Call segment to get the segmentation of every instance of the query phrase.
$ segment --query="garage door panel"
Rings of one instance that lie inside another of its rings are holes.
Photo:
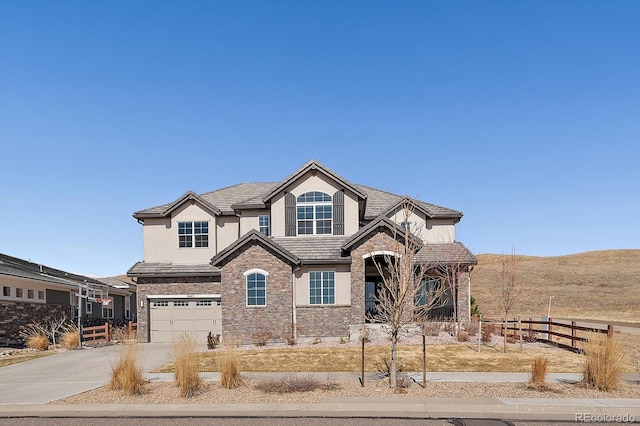
[[[186,333],[198,341],[205,341],[208,333],[222,334],[222,317],[220,301],[212,300],[192,300],[162,300],[154,301],[150,308],[150,326],[152,342],[172,342],[180,334]]]

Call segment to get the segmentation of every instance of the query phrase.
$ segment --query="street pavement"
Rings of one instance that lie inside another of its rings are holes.
[[[237,404],[84,404],[78,405],[48,404],[53,401],[103,386],[108,383],[112,367],[122,346],[105,346],[95,348],[69,351],[0,368],[0,418],[17,417],[186,417],[378,417],[401,418],[449,418],[566,421],[575,421],[580,414],[603,420],[628,419],[640,422],[640,399],[592,398],[588,399],[484,398],[440,398],[412,397],[395,398],[369,397],[325,398],[321,403]],[[145,376],[152,381],[172,380],[174,375],[150,371],[170,361],[171,344],[138,344],[144,354],[142,358]],[[483,382],[527,382],[527,373],[435,373],[428,373],[428,381]],[[580,381],[581,375],[572,373],[565,374],[555,373],[548,376],[549,381]],[[356,373],[329,373],[334,380],[357,379]],[[218,380],[217,373],[204,373],[204,380]],[[640,381],[640,375],[626,375],[627,380]],[[248,376],[264,377],[266,373],[244,373]],[[412,377],[420,382],[421,373],[412,373]],[[328,373],[318,373],[324,379]]]

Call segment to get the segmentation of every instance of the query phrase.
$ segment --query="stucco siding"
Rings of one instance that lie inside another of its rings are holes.
[[[240,234],[241,236],[245,234],[251,230],[259,230],[259,216],[263,215],[267,215],[271,216],[269,210],[264,209],[262,210],[243,210],[240,219]]]
[[[238,240],[240,233],[240,218],[236,216],[219,216],[216,222],[217,226],[216,227],[217,239],[216,243],[218,252],[222,250]],[[211,256],[202,263],[208,263],[213,256]]]
[[[422,239],[427,243],[434,244],[451,243],[455,241],[455,225],[453,219],[428,219],[425,228]]]

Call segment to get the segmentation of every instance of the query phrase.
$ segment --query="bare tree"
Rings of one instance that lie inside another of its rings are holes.
[[[389,368],[390,382],[391,387],[397,387],[397,348],[401,330],[409,324],[425,321],[428,316],[429,311],[436,307],[441,306],[443,287],[429,288],[426,282],[427,274],[427,265],[415,261],[415,255],[422,246],[421,240],[416,236],[418,229],[410,229],[410,218],[413,211],[413,203],[407,199],[401,206],[405,226],[403,231],[394,225],[395,255],[387,254],[383,255],[383,261],[377,260],[372,256],[373,261],[382,279],[382,284],[375,295],[376,309],[373,319],[384,324],[389,328],[391,345],[391,364]]]
[[[56,337],[60,329],[66,324],[67,320],[66,314],[63,313],[62,317],[52,319],[47,322],[46,326],[43,327],[47,336],[52,340],[55,349],[57,344]]]
[[[515,253],[515,247],[513,244],[512,246],[511,254],[505,255],[504,252],[501,256],[501,269],[500,273],[501,293],[501,299],[504,312],[506,319],[519,296],[520,291],[519,278],[519,260]]]

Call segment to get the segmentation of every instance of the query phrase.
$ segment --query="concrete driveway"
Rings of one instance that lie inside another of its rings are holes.
[[[116,362],[121,349],[121,345],[115,345],[77,350],[71,350],[40,358],[0,368],[0,405],[27,404],[43,404],[100,387],[108,383],[110,379],[112,365]],[[145,373],[169,362],[171,358],[171,343],[142,343],[137,345],[141,352],[142,365]]]

